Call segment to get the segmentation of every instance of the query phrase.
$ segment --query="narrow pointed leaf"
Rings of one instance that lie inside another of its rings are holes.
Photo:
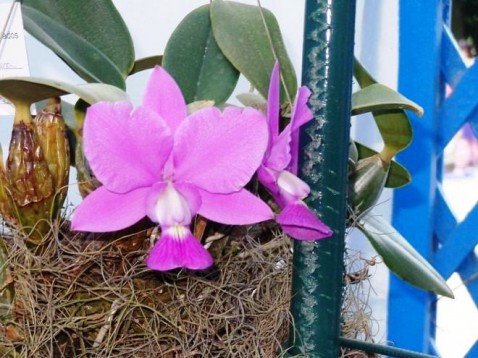
[[[211,5],[211,19],[214,36],[220,48],[229,60],[251,83],[265,98],[267,97],[270,75],[277,57],[280,63],[282,80],[281,101],[292,100],[296,93],[297,87],[297,81],[294,69],[286,51],[278,23],[274,15],[267,9],[230,1],[214,0]]]
[[[352,94],[352,115],[356,115],[364,113],[384,110],[403,109],[408,109],[413,111],[420,116],[423,114],[423,109],[419,106],[394,90],[382,84],[377,83],[366,87]]]
[[[4,97],[13,103],[18,102],[32,103],[52,97],[56,97],[68,94],[74,94],[78,96],[86,102],[92,104],[101,101],[124,101],[128,100],[127,93],[112,85],[96,83],[75,85],[59,81],[32,77],[15,77],[0,79],[0,95]]]
[[[390,188],[397,188],[405,186],[411,182],[411,176],[407,169],[400,164],[393,160],[392,160],[388,175],[385,183],[385,187]],[[360,143],[356,142],[355,141],[355,145],[358,152],[358,159],[363,159],[379,153],[371,149]]]
[[[434,292],[441,295],[452,298],[454,297],[452,292],[441,275],[434,269],[432,265],[419,254],[383,217],[370,213],[363,218],[359,228],[365,235],[377,252],[383,259],[388,268],[399,277],[411,284],[421,289]]]
[[[125,88],[124,78],[126,77],[122,70],[105,52],[83,37],[62,24],[34,8],[24,5],[22,7],[24,25],[28,32],[35,36],[38,40],[48,47],[54,52],[81,77],[89,82],[101,82],[111,84],[121,88]],[[131,60],[131,66],[127,68],[128,73],[133,64]],[[86,22],[84,26],[90,26]]]
[[[411,124],[406,112],[402,108],[412,109],[419,115],[423,114],[423,109],[411,101],[386,86],[378,85],[376,81],[356,59],[355,61],[354,72],[354,76],[362,89],[372,88],[355,97],[355,112],[360,113],[367,112],[364,108],[369,107],[375,120],[380,133],[384,142],[384,147],[380,154],[381,158],[386,162],[390,162],[395,155],[409,145],[413,136]]]
[[[204,5],[194,10],[185,17],[177,27],[170,38],[165,49],[163,61],[163,66],[175,79],[182,91],[187,103],[202,100],[213,100],[216,104],[224,103],[232,93],[239,77],[239,72],[224,55],[217,44],[212,31],[210,16],[210,5]]]

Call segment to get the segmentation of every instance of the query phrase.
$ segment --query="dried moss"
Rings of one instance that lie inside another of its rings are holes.
[[[4,356],[31,357],[155,357],[175,358],[198,357],[274,357],[283,355],[279,346],[286,340],[291,320],[288,310],[290,293],[291,259],[290,240],[264,227],[236,228],[226,234],[209,229],[207,242],[216,259],[216,266],[205,272],[179,271],[167,273],[150,272],[144,265],[144,258],[151,244],[150,236],[155,234],[147,224],[114,236],[71,233],[66,221],[60,226],[54,226],[43,244],[34,250],[26,246],[21,233],[4,235],[9,254],[8,264],[16,292],[11,322],[1,325],[0,351]],[[363,298],[367,296],[358,280],[353,284],[348,284],[344,304],[344,336],[372,340],[370,312]],[[363,260],[349,260],[349,272],[363,270],[369,263]],[[343,357],[368,357],[358,352],[343,351]]]

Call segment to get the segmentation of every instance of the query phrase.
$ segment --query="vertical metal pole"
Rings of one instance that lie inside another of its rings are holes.
[[[440,71],[440,49],[443,22],[442,18],[444,0],[427,2],[402,0],[400,4],[399,34],[399,91],[422,106],[426,112],[421,119],[410,113],[414,134],[414,139],[408,149],[398,155],[398,161],[410,171],[413,179],[410,184],[394,193],[393,208],[393,225],[421,255],[428,259],[432,258],[434,235],[434,216],[435,196],[439,164],[436,149],[436,133]],[[430,338],[433,334],[433,302],[436,296],[413,287],[391,274],[390,281],[388,315],[388,340],[397,346],[421,352],[430,352],[429,348]]]
[[[302,82],[311,89],[312,93],[309,104],[316,118],[302,131],[301,144],[301,165],[300,176],[313,188],[308,203],[334,231],[333,237],[317,242],[294,241],[294,248],[291,308],[294,324],[290,332],[288,344],[291,355],[303,354],[309,357],[321,357],[328,358],[337,357],[339,353],[340,314],[343,291],[344,245],[346,210],[347,167],[349,138],[355,14],[355,0],[306,0],[303,60],[303,73]]]

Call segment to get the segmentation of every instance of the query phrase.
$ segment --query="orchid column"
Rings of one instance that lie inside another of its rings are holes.
[[[291,313],[294,319],[294,330],[291,330],[288,344],[290,355],[305,354],[309,357],[337,357],[339,353],[339,344],[341,301],[343,286],[343,262],[346,212],[347,168],[350,119],[355,10],[355,0],[306,0],[303,60],[303,84],[309,87],[313,93],[308,103],[316,118],[304,128],[301,139],[300,168],[300,175],[310,186],[312,190],[307,202],[334,231],[334,235],[330,238],[318,241],[294,241],[294,249]]]

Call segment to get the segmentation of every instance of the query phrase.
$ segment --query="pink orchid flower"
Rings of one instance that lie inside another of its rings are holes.
[[[130,226],[146,216],[161,226],[161,236],[149,254],[146,263],[149,268],[157,270],[168,270],[180,267],[192,269],[203,269],[212,265],[213,261],[209,253],[191,233],[190,224],[197,213],[213,221],[233,225],[253,224],[273,218],[273,213],[263,201],[243,188],[249,181],[262,161],[267,145],[268,136],[267,123],[263,114],[252,109],[230,108],[222,112],[214,107],[208,107],[189,115],[183,95],[172,77],[162,67],[156,67],[149,80],[142,105],[133,111],[131,103],[97,103],[88,109],[83,129],[85,154],[94,173],[103,185],[85,198],[73,214],[72,225],[73,230],[100,232],[115,231]]]
[[[314,117],[307,105],[307,101],[310,95],[310,90],[306,87],[299,88],[293,108],[290,123],[279,134],[280,88],[280,75],[278,62],[276,63],[272,71],[268,95],[267,113],[269,128],[269,139],[267,149],[262,163],[258,171],[258,178],[272,196],[282,210],[276,218],[276,220],[287,234],[298,240],[316,240],[331,236],[332,232],[306,205],[302,200],[308,196],[310,189],[308,185],[296,176],[298,152],[299,128]]]

